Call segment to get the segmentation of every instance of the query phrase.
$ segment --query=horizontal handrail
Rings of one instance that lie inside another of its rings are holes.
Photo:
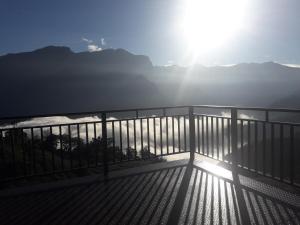
[[[81,125],[86,125],[101,124],[102,122],[101,118],[98,120],[89,121],[83,122],[79,122],[61,123],[57,123],[41,125],[27,126],[21,126],[7,127],[1,128],[1,125],[0,127],[0,131],[3,130],[3,131],[14,130],[23,129],[21,130],[31,129],[48,128],[53,127],[51,128],[58,127],[72,126]],[[118,122],[123,121],[128,121],[144,119],[156,119],[168,117],[183,117],[188,115],[186,114],[175,114],[177,115],[157,116],[149,116],[133,117],[118,119],[108,119],[107,118],[106,123]]]
[[[154,110],[158,110],[177,109],[184,108],[188,109],[190,107],[198,108],[219,109],[225,109],[229,110],[233,109],[242,110],[256,111],[275,112],[300,113],[300,109],[284,108],[272,108],[254,107],[232,106],[209,105],[180,105],[178,106],[167,106],[157,107],[135,108],[126,109],[104,110],[89,111],[81,112],[63,112],[61,113],[43,114],[24,115],[20,116],[8,116],[0,117],[0,121],[9,120],[18,120],[36,118],[50,117],[61,116],[72,116],[89,115],[93,115],[107,113],[114,113],[131,112],[150,111]]]
[[[242,110],[257,111],[261,111],[278,112],[287,112],[296,113],[300,113],[300,109],[286,108],[270,108],[256,107],[252,107],[234,106],[229,106],[211,105],[191,105],[194,107],[203,108],[207,108],[224,109],[228,109],[228,110],[233,109]]]
[[[22,119],[39,118],[47,117],[62,116],[70,116],[89,115],[93,115],[105,113],[114,113],[129,112],[144,111],[161,110],[168,109],[183,108],[187,108],[190,106],[168,106],[166,107],[159,107],[139,108],[124,109],[108,110],[91,111],[83,112],[79,112],[63,113],[43,114],[39,114],[24,116],[15,116],[9,117],[11,116],[4,117],[0,117],[0,120],[18,120]]]

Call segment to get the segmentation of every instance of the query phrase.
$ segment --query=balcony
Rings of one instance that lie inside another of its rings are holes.
[[[282,109],[244,108],[213,106],[180,106],[159,108],[133,109],[52,115],[38,115],[29,117],[3,118],[0,133],[1,184],[4,186],[30,182],[64,174],[74,174],[74,178],[12,188],[6,188],[0,191],[0,217],[4,224],[300,224],[299,187],[300,183],[299,152],[299,124],[291,118],[291,114],[299,114],[300,110]],[[76,177],[81,171],[91,171],[88,176]]]

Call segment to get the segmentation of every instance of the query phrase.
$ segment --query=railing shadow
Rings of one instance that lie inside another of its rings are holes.
[[[238,174],[233,171],[233,180],[226,179],[191,163],[170,167],[161,167],[151,171],[141,172],[111,179],[106,182],[100,182],[53,190],[22,196],[3,198],[0,202],[0,218],[1,224],[148,224],[251,224],[300,224],[300,209],[291,204],[267,195],[263,193],[240,184]]]
[[[266,186],[257,187],[255,190],[249,187],[242,185],[240,181],[239,175],[236,171],[232,171],[232,176],[233,180],[226,179],[202,168],[194,165],[193,170],[188,188],[182,193],[187,193],[184,201],[180,202],[182,210],[180,216],[176,215],[178,219],[177,223],[173,218],[170,217],[171,224],[300,224],[300,208],[287,201],[283,201],[265,194]],[[178,206],[174,206],[174,212],[176,212]],[[263,192],[257,191],[260,189],[265,191]]]

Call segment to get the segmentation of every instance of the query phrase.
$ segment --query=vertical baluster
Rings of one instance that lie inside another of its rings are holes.
[[[133,123],[134,129],[134,149],[135,147],[134,153],[134,155],[135,153],[134,158],[137,159],[137,146],[136,131],[136,120],[135,118],[133,122],[134,124]]]
[[[204,117],[202,114],[201,119],[201,132],[202,146],[202,154],[204,155],[205,154],[204,135],[205,135],[204,128]]]
[[[232,161],[233,168],[235,168],[238,166],[237,155],[238,145],[237,141],[238,125],[238,113],[236,108],[232,108],[231,111],[231,124],[230,135],[231,137]]]
[[[95,162],[95,167],[99,166],[98,165],[99,150],[98,141],[97,135],[97,131],[96,127],[97,125],[94,121],[93,126],[94,140],[95,144],[94,146]],[[115,143],[115,141],[113,138],[113,143]],[[114,130],[114,128],[112,129]],[[112,132],[114,133],[114,131]]]
[[[120,161],[124,160],[123,159],[123,152],[122,137],[122,123],[120,119],[119,124],[119,132],[120,146]]]
[[[251,141],[251,124],[249,120],[247,123],[247,136],[248,134],[247,143],[248,147],[247,151],[248,149],[247,154],[247,166],[249,170],[250,168],[250,157]]]
[[[109,160],[107,151],[108,151],[107,133],[107,128],[106,113],[102,113],[101,115],[102,129],[102,136],[103,142],[102,140],[103,148],[103,164],[104,168],[103,169],[104,177],[106,178],[108,174],[108,160]]]
[[[127,141],[127,160],[130,160],[130,142],[129,137],[130,139],[129,132],[129,120],[126,120],[126,127],[127,131],[126,129]]]
[[[184,145],[185,151],[187,151],[187,147],[186,134],[186,116],[184,116]]]
[[[112,121],[112,137],[113,151],[113,162],[116,162],[116,153],[115,138],[115,121]]]
[[[51,150],[51,155],[52,167],[52,171],[53,173],[56,169],[55,162],[55,158],[53,146],[50,146]],[[51,143],[54,139],[53,133],[53,129],[51,125],[49,128],[50,128],[50,141]]]
[[[233,153],[231,151],[231,129],[230,118],[227,118],[227,142],[228,148],[227,146],[228,150],[227,148],[227,154]]]
[[[163,142],[162,133],[163,135],[162,130],[162,117],[160,117],[160,144],[161,156],[163,153]]]
[[[86,133],[86,155],[87,167],[90,167],[90,155],[89,140],[88,125],[88,123],[85,123],[86,131],[85,129]]]
[[[141,154],[143,155],[141,155],[143,159],[144,155],[144,151],[143,147],[144,149],[143,142],[143,126],[142,122],[143,124],[143,120],[141,117],[140,122],[140,129],[141,143]]]
[[[280,124],[280,179],[282,182],[284,174],[283,171],[284,173],[283,162],[284,160],[283,159],[284,143],[283,143],[284,141],[283,124]]]
[[[263,133],[264,131],[263,138],[264,138],[263,143],[263,167],[264,171],[263,175],[267,174],[266,173],[267,158],[266,154],[267,148],[266,138],[267,140],[266,133],[266,125],[269,121],[269,110],[265,110],[265,121],[263,125]],[[270,175],[270,172],[269,173]]]
[[[206,123],[206,153],[208,157],[209,155],[209,128],[208,119],[209,121],[208,116],[206,116],[206,121],[205,119]]]
[[[255,167],[255,171],[258,172],[258,128],[257,121],[255,121],[254,124],[255,128],[254,126],[255,132],[255,138],[254,136],[255,140],[255,149],[254,153]]]
[[[216,117],[216,138],[217,152],[217,158],[219,161],[219,119],[220,118]]]
[[[165,116],[166,124],[166,139],[167,153],[169,156],[169,135],[168,128],[169,130],[168,123],[168,116]]]
[[[241,128],[241,167],[244,167],[244,120],[241,119],[240,122],[241,126],[240,130]]]
[[[180,116],[178,116],[177,119],[178,133],[178,151],[181,152],[181,137],[180,132],[181,134],[180,127]]]
[[[150,133],[149,122],[149,118],[147,118],[146,122],[147,120],[147,143],[148,147],[147,148],[147,153],[149,159],[151,155],[150,150]]]
[[[137,109],[135,112],[136,112],[136,118],[134,120],[134,138],[135,152],[135,159],[137,159],[137,144],[136,129],[136,121],[139,117],[139,113]]]
[[[294,172],[295,168],[294,151],[294,126],[292,125],[290,125],[290,183],[293,184],[294,184]]]
[[[155,157],[157,155],[157,151],[156,140],[156,119],[154,116],[153,121],[153,128],[154,134],[153,132],[154,140],[154,151]]]
[[[36,160],[36,156],[34,146],[34,132],[33,128],[30,129],[31,135],[31,147],[32,157],[33,169],[35,175],[37,173]]]
[[[263,122],[263,174],[265,177],[266,171],[266,122]]]
[[[174,155],[175,151],[175,137],[174,132],[175,134],[174,127],[174,116],[172,116],[172,138],[173,152]]]
[[[10,132],[10,136],[11,152],[12,156],[13,172],[14,176],[17,177],[16,162],[15,149],[15,145],[14,134],[15,134],[17,130],[15,129],[11,129]]]
[[[68,148],[69,150],[70,166],[72,170],[73,168],[73,160],[72,145],[72,138],[71,127],[72,126],[68,125],[68,146],[69,144]],[[51,132],[52,134],[52,129],[50,126]]]
[[[199,115],[196,116],[197,120],[197,137],[198,147],[198,151],[197,151],[200,155],[200,119]]]
[[[4,131],[0,130],[0,143],[1,157],[1,162],[4,163],[5,161],[4,145],[3,136],[3,132]]]
[[[80,132],[80,128],[78,123],[77,125],[77,147],[78,155],[77,159],[79,164],[78,167],[82,167],[81,158],[81,145]]]
[[[225,143],[225,138],[224,123],[224,118],[221,118],[221,125],[222,129],[221,127],[222,131],[222,161],[224,161],[224,157]]]
[[[23,161],[23,176],[26,176],[27,174],[26,158],[25,145],[24,140],[24,136],[25,134],[23,129],[21,129],[21,143],[22,153],[23,157],[22,155]],[[2,140],[2,130],[0,134],[1,135],[0,137]]]
[[[275,124],[271,123],[271,155],[272,153],[271,160],[271,174],[273,179],[275,175],[274,171],[275,172],[274,170],[275,166],[274,167],[275,161],[275,151],[274,147],[275,149],[274,142],[274,125]]]
[[[214,118],[215,117],[211,116],[211,144],[212,154],[212,158],[214,158],[214,150],[215,152],[214,147]]]
[[[62,129],[60,125],[59,127],[59,134],[60,148],[61,163],[61,169],[64,170],[64,154],[63,149],[63,145],[62,141],[63,143],[62,136]]]
[[[195,122],[194,113],[194,109],[193,107],[189,107],[189,129],[190,141],[189,143],[190,147],[189,145],[190,151],[190,161],[192,161],[194,160],[195,150]]]
[[[40,131],[41,143],[42,153],[43,167],[44,173],[46,170],[46,162],[45,149],[43,145],[44,138],[43,137],[43,129],[44,128],[40,127]],[[23,131],[22,133],[22,138],[23,136]]]

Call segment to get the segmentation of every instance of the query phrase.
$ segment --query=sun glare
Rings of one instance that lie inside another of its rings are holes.
[[[196,54],[205,52],[212,49],[218,48],[226,43],[240,30],[245,26],[244,22],[245,20],[247,0],[184,0],[183,13],[180,19],[180,31],[183,36],[184,40],[187,44],[190,52]]]

